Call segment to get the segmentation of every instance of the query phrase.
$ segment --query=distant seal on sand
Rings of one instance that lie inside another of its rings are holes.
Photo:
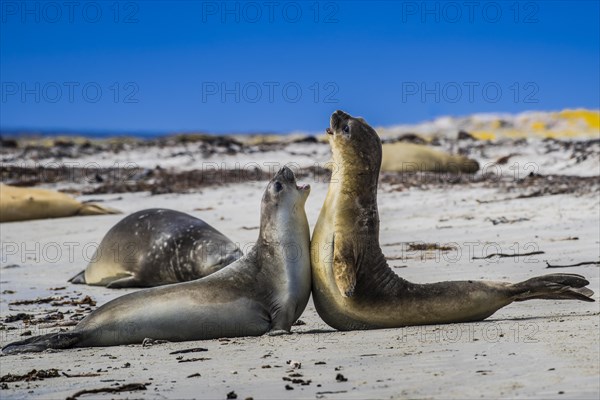
[[[293,172],[284,166],[274,177],[268,185],[262,199],[259,237],[253,249],[246,255],[232,264],[204,278],[193,281],[141,290],[123,296],[111,301],[97,309],[84,319],[70,332],[45,335],[10,344],[2,349],[3,353],[33,352],[51,348],[102,346],[141,343],[146,338],[174,341],[199,340],[225,337],[252,336],[288,332],[306,307],[310,294],[311,284],[309,246],[309,227],[303,206],[310,191],[310,185],[297,186]]]
[[[520,283],[477,281],[456,281],[427,284],[415,284],[400,278],[389,267],[379,245],[379,220],[377,204],[377,186],[382,151],[379,136],[363,119],[353,117],[341,111],[336,111],[331,117],[330,126],[327,130],[337,170],[336,179],[332,180],[312,237],[311,250],[313,300],[318,314],[328,325],[340,330],[387,328],[416,325],[475,321],[485,319],[499,309],[515,301],[534,299],[573,299],[592,301],[593,291],[584,287],[590,283],[578,274],[554,274],[532,278]]]
[[[0,222],[8,222],[50,218],[68,217],[78,215],[88,215],[119,214],[120,211],[93,203],[82,203],[67,194],[51,190],[25,187],[18,187],[2,184],[0,184]]]
[[[68,281],[74,283],[84,283],[112,288],[137,287],[150,287],[193,280],[204,277],[230,264],[244,255],[236,244],[220,232],[202,220],[181,212],[165,209],[147,209],[129,215],[112,227],[104,237],[86,269]]]
[[[402,142],[391,143],[383,144],[383,150],[381,168],[382,171],[415,172],[420,171],[463,173],[474,173],[479,170],[479,166],[478,162],[461,155],[457,155],[449,154],[426,145]]]

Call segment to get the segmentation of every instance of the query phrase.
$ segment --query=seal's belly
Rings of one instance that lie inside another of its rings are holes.
[[[311,245],[311,257],[313,288],[313,300],[319,316],[329,325],[340,330],[369,329],[389,326],[390,322],[390,315],[398,314],[397,310],[389,310],[390,304],[384,297],[378,298],[372,298],[361,293],[357,293],[352,297],[343,297],[337,287],[333,273],[333,256],[334,238],[332,224],[316,224]]]
[[[251,299],[242,297],[225,302],[198,303],[191,295],[187,296],[183,293],[177,293],[177,296],[147,296],[132,297],[120,302],[98,310],[83,321],[77,329],[85,332],[85,339],[78,346],[104,346],[141,343],[146,338],[174,341],[205,340],[223,337],[257,336],[266,333],[270,328],[269,318],[260,304]]]
[[[365,329],[371,327],[366,321],[362,308],[357,307],[350,299],[342,297],[336,285],[332,267],[333,259],[333,248],[334,244],[333,235],[333,230],[321,229],[317,226],[315,229],[311,243],[311,258],[313,289],[313,300],[317,311],[320,317],[329,325],[337,329],[343,330],[356,329]]]

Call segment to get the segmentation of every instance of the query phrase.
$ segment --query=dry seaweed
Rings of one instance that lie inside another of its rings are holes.
[[[87,389],[81,390],[70,396],[65,400],[73,400],[84,394],[107,393],[115,394],[116,393],[132,391],[147,390],[146,385],[150,384],[135,383],[131,383],[113,387],[109,387],[94,389]]]
[[[61,376],[58,369],[38,370],[34,369],[29,372],[23,375],[12,374],[8,374],[0,377],[0,382],[13,382],[26,381],[24,382],[43,380],[47,378],[53,378]]]
[[[546,261],[547,267],[545,268],[564,268],[581,266],[588,265],[600,265],[600,261],[592,261],[582,262],[574,264],[560,265],[552,265]]]

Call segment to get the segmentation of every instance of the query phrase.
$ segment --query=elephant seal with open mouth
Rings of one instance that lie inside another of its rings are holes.
[[[310,191],[310,185],[297,186],[294,173],[285,166],[271,180],[262,198],[259,236],[253,249],[246,255],[232,264],[204,278],[193,281],[141,290],[115,299],[102,306],[81,321],[72,331],[39,336],[5,346],[2,350],[5,354],[41,351],[48,348],[60,348],[102,346],[142,343],[145,338],[180,341],[212,339],[224,337],[255,336],[267,333],[276,334],[290,331],[293,324],[303,312],[309,299],[311,287],[311,277],[309,247],[309,230],[304,205]]]

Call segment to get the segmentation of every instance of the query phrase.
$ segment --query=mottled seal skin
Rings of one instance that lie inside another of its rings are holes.
[[[113,288],[138,287],[150,287],[193,280],[208,276],[242,257],[242,251],[226,236],[202,220],[181,212],[165,209],[148,209],[131,214],[112,227],[104,237],[86,269],[68,281],[74,283],[82,283]]]
[[[387,328],[416,325],[476,321],[484,319],[499,309],[515,301],[534,299],[575,299],[592,302],[593,291],[584,287],[590,283],[578,274],[555,274],[537,277],[515,284],[504,282],[476,281],[456,281],[427,284],[412,283],[401,278],[390,269],[379,245],[379,220],[377,204],[377,186],[382,152],[380,139],[375,131],[362,118],[354,118],[341,111],[336,111],[331,118],[330,127],[327,131],[332,149],[336,174],[332,178],[326,198],[313,233],[311,244],[312,286],[314,303],[319,316],[332,327],[341,330]]]
[[[7,345],[2,350],[5,354],[42,351],[47,348],[58,348],[118,345],[140,343],[146,338],[174,341],[199,340],[224,337],[255,336],[267,333],[276,334],[290,331],[293,324],[303,312],[310,296],[311,278],[309,247],[309,229],[304,207],[310,189],[308,185],[297,186],[294,175],[290,169],[283,167],[269,183],[262,200],[259,237],[253,249],[246,255],[232,264],[204,278],[193,281],[141,290],[122,296],[100,307],[84,319],[70,332],[40,336]]]

